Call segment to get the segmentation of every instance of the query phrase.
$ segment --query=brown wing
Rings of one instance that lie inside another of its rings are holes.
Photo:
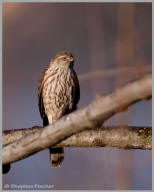
[[[78,102],[79,102],[80,96],[80,88],[78,78],[75,71],[73,70],[72,69],[73,74],[72,72],[72,76],[74,83],[72,91],[73,105],[72,111],[76,110]]]
[[[48,119],[45,113],[44,105],[43,102],[42,93],[43,85],[43,81],[45,74],[45,73],[47,69],[45,69],[40,76],[39,80],[38,91],[38,101],[39,109],[42,120],[43,118],[43,123],[44,127],[46,125],[48,125]]]

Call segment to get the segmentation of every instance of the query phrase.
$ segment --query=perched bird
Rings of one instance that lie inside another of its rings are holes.
[[[38,100],[40,113],[41,117],[43,120],[43,126],[50,124],[59,119],[63,116],[75,110],[76,110],[78,101],[79,101],[80,95],[80,91],[79,82],[76,74],[73,68],[74,59],[71,53],[64,51],[59,53],[51,60],[51,61],[48,68],[44,70],[40,77],[39,81],[38,92]],[[63,148],[50,148],[50,155],[51,167],[56,167],[60,165],[64,158],[64,152]]]

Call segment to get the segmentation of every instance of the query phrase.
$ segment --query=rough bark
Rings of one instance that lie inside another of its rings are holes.
[[[54,145],[72,135],[78,132],[82,131],[86,129],[92,129],[96,128],[100,125],[106,120],[112,116],[116,113],[126,110],[129,106],[138,101],[152,97],[152,75],[150,74],[134,82],[128,84],[118,89],[112,93],[108,95],[104,96],[97,96],[91,104],[84,108],[76,111],[62,118],[51,125],[48,126],[33,133],[28,134],[24,137],[18,140],[3,147],[2,154],[2,160],[3,164],[5,164],[17,161],[37,152],[44,149]]]
[[[123,149],[152,149],[152,128],[150,127],[143,127],[127,126],[123,125],[121,126],[103,126],[99,128],[93,129],[95,130],[85,130],[75,134],[56,144],[54,147],[106,147],[104,146],[111,147],[115,147]],[[3,131],[3,146],[7,145],[25,136],[26,134],[33,133],[43,128],[39,126],[37,126],[27,129],[19,129],[13,130]]]

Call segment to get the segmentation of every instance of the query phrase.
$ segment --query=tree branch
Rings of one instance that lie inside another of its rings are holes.
[[[152,95],[152,75],[150,74],[134,82],[128,84],[118,89],[114,92],[108,95],[104,96],[97,96],[93,102],[88,106],[82,109],[80,109],[64,117],[52,124],[44,128],[34,132],[26,135],[22,138],[18,140],[3,147],[2,154],[2,160],[3,164],[11,163],[17,161],[37,152],[44,149],[54,145],[66,138],[74,134],[87,129],[93,129],[99,126],[106,120],[112,116],[116,113],[126,110],[129,106],[136,102],[141,100],[150,98]]]
[[[59,143],[58,143],[53,147],[106,147],[104,146],[112,147],[116,147],[126,149],[152,149],[152,128],[150,127],[143,127],[127,126],[121,125],[123,126],[103,126],[99,128],[92,130],[91,129],[82,131],[71,136],[67,138]],[[43,128],[39,126],[37,126],[27,129],[19,129],[13,130],[3,131],[3,146],[7,145],[25,136],[26,134],[33,133]]]

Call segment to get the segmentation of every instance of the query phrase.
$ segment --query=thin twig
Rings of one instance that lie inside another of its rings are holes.
[[[92,79],[96,77],[104,77],[102,78],[109,77],[115,75],[124,75],[124,76],[132,74],[132,71],[137,73],[138,71],[142,72],[143,71],[144,73],[148,73],[152,71],[152,66],[147,65],[143,65],[138,67],[133,66],[125,67],[120,67],[113,69],[114,68],[108,69],[99,70],[95,70],[82,74],[78,75],[79,81],[82,82],[86,81],[87,80]]]

